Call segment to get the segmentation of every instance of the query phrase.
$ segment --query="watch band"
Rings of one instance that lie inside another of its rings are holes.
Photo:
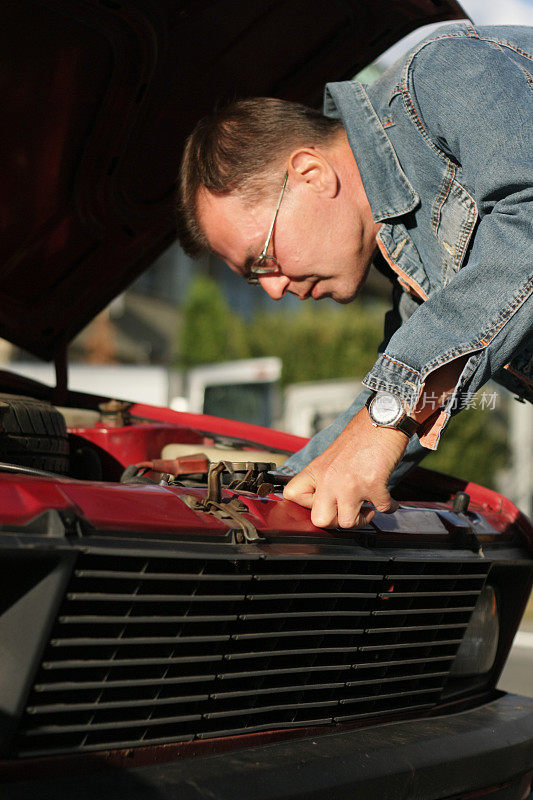
[[[416,433],[420,426],[420,423],[407,415],[401,419],[394,427],[404,433],[410,438]]]

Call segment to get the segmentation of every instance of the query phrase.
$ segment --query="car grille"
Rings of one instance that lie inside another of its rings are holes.
[[[19,756],[31,756],[175,742],[396,715],[435,706],[488,571],[486,562],[430,559],[351,558],[344,555],[182,554],[168,557],[86,554],[79,557],[28,702],[18,742]]]

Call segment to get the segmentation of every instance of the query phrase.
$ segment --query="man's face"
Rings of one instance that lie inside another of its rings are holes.
[[[301,299],[330,297],[341,304],[353,299],[364,282],[376,245],[377,224],[373,222],[369,205],[350,152],[350,171],[338,169],[334,177],[321,177],[312,169],[299,171],[289,168],[287,187],[281,203],[268,253],[275,257],[280,266],[279,274],[258,276],[261,287],[274,299],[279,299],[288,291]],[[256,204],[239,194],[215,195],[205,190],[198,195],[198,217],[211,249],[237,273],[246,275],[253,260],[261,253],[275,212],[277,196],[261,199]]]

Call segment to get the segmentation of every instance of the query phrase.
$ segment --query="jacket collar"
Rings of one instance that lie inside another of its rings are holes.
[[[324,115],[331,117],[340,118],[345,128],[372,211],[373,219],[377,222],[402,215],[414,209],[421,201],[403,171],[390,141],[362,85],[354,81],[327,83],[325,88],[324,101]]]

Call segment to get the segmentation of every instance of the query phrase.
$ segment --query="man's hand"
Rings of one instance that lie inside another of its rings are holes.
[[[312,509],[311,520],[316,527],[332,527],[339,526],[344,528],[361,527],[368,523],[375,513],[372,509],[361,509],[364,501],[370,501],[376,510],[383,512],[392,512],[399,506],[391,497],[387,489],[388,479],[404,452],[409,438],[403,433],[395,429],[373,426],[367,411],[364,407],[350,422],[345,429],[331,445],[288,483],[284,491],[285,498]]]

